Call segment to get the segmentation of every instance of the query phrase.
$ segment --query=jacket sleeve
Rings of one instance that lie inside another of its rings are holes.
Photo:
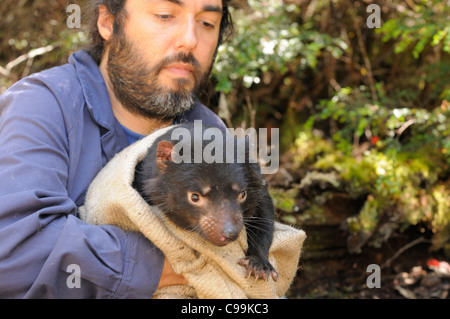
[[[0,298],[151,298],[160,279],[164,257],[161,251],[140,234],[124,231],[111,225],[97,226],[85,224],[77,217],[77,207],[67,192],[69,163],[68,149],[70,144],[67,129],[58,101],[49,89],[33,79],[20,81],[0,96]]]

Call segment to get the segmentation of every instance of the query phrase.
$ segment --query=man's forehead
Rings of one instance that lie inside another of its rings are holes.
[[[206,11],[217,11],[222,12],[222,0],[149,0],[147,1],[154,2],[169,2],[175,4],[179,6],[184,7],[186,3],[191,2],[199,2],[203,5],[203,9]]]

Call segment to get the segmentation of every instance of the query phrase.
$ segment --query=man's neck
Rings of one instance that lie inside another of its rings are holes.
[[[117,98],[115,94],[111,83],[109,79],[108,73],[106,67],[106,55],[103,57],[100,64],[100,71],[105,81],[106,86],[110,99],[113,112],[115,117],[119,122],[122,125],[134,132],[143,135],[147,135],[158,129],[169,126],[172,122],[172,120],[164,121],[156,119],[152,119],[146,118],[140,115],[135,114],[127,110]]]

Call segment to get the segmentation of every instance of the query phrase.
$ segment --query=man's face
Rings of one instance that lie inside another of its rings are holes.
[[[126,2],[124,9],[125,17],[121,19],[121,32],[114,34],[109,43],[107,70],[117,98],[130,111],[152,118],[169,119],[181,114],[191,108],[200,89],[209,76],[217,47],[221,18],[222,0],[134,0]]]

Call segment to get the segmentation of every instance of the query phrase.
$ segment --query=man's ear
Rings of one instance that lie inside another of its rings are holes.
[[[114,17],[109,11],[105,5],[99,5],[99,15],[97,23],[98,30],[100,34],[102,37],[106,42],[110,40],[113,34],[113,27]]]
[[[157,166],[160,169],[164,169],[168,166],[168,162],[171,161],[173,162],[172,155],[172,151],[174,146],[171,142],[167,141],[162,141],[158,143],[157,148],[156,160]]]

